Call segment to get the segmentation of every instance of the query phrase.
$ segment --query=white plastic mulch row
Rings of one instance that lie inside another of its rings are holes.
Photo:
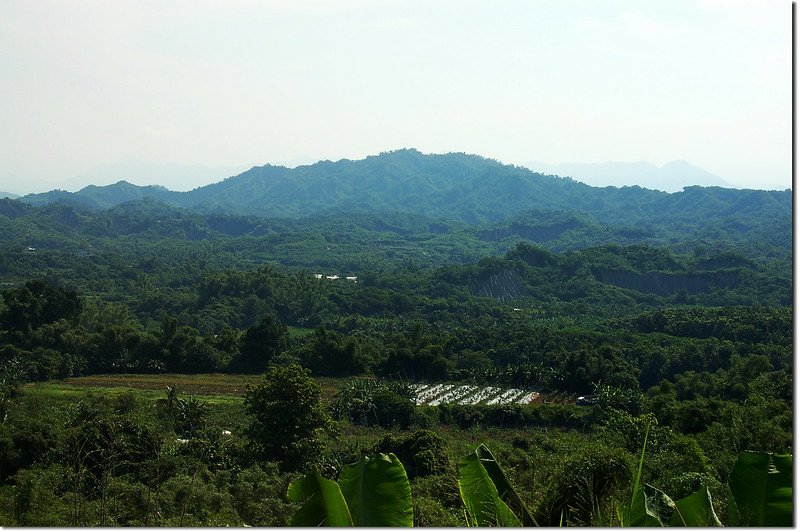
[[[464,385],[451,390],[448,393],[429,402],[429,405],[434,406],[444,403],[449,403],[456,402],[460,399],[474,392],[479,387],[468,385]]]
[[[416,403],[419,405],[432,400],[437,397],[445,394],[451,390],[455,386],[451,384],[438,384],[425,389],[417,394],[417,399]]]
[[[537,397],[538,397],[539,393],[535,392],[529,392],[517,400],[516,403],[521,405],[528,404],[532,401]]]
[[[501,389],[496,387],[487,387],[477,391],[478,392],[474,394],[464,398],[458,404],[463,404],[476,405],[480,403],[501,392]]]
[[[486,403],[488,405],[513,403],[519,396],[525,393],[524,390],[510,389],[505,392],[497,397],[491,400]]]
[[[517,389],[509,389],[504,391],[497,387],[487,387],[481,388],[471,385],[438,384],[434,385],[422,384],[411,384],[411,389],[415,391],[417,397],[416,401],[417,405],[427,404],[433,406],[450,403],[457,403],[463,405],[473,405],[484,403],[488,405],[509,404],[528,404],[540,395],[536,392]]]

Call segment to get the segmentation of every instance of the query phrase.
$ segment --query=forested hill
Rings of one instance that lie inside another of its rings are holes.
[[[125,181],[120,181],[114,184],[105,186],[90,185],[74,193],[62,190],[55,190],[43,193],[29,194],[18,198],[23,202],[38,206],[46,205],[57,202],[98,209],[106,209],[123,203],[147,198],[160,200],[175,205],[179,204],[182,193],[170,191],[160,186],[141,186],[132,184]]]
[[[523,211],[540,210],[589,213],[601,223],[674,226],[714,222],[736,224],[743,219],[755,220],[759,226],[779,224],[772,229],[789,230],[791,214],[791,191],[763,191],[694,187],[672,194],[636,187],[593,187],[565,178],[545,175],[477,156],[458,153],[427,155],[412,149],[403,149],[357,160],[324,161],[292,169],[269,165],[254,168],[220,182],[185,192],[173,192],[157,186],[139,187],[122,181],[106,187],[91,186],[74,193],[59,191],[24,196],[23,200],[34,205],[67,200],[98,208],[107,208],[126,201],[150,197],[175,206],[231,214],[297,218],[312,215],[359,211],[404,212],[474,224],[505,220]],[[743,231],[749,227],[745,221]]]

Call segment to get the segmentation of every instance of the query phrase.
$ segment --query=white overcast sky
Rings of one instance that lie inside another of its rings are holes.
[[[0,2],[0,191],[23,192],[52,188],[53,183],[125,160],[223,167],[361,157],[392,149],[414,146],[424,152],[466,151],[517,164],[535,160],[551,163],[685,160],[714,173],[737,187],[791,188],[791,3],[787,0],[616,0],[448,0],[124,1],[5,1]]]

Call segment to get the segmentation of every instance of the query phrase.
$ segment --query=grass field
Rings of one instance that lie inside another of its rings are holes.
[[[238,375],[216,374],[133,374],[99,375],[71,378],[43,383],[31,383],[26,386],[26,391],[78,397],[87,390],[102,389],[104,394],[115,395],[134,391],[138,397],[155,399],[163,397],[168,387],[177,387],[185,395],[196,396],[203,401],[214,402],[238,401],[244,394],[248,386],[256,386],[261,379],[261,375]],[[327,378],[316,378],[317,383],[321,386],[325,400],[330,400],[336,393],[345,379]]]

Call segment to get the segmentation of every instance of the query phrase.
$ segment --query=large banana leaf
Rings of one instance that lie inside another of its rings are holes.
[[[729,479],[731,498],[729,505],[729,525],[734,526],[793,526],[793,516],[792,485],[793,480],[792,463],[792,456],[747,451],[740,454]]]
[[[305,503],[292,517],[291,526],[313,527],[320,526],[342,527],[347,526],[354,526],[347,505],[340,489],[337,483],[322,477],[316,472],[312,473],[292,482],[289,486],[286,496],[292,501]]]
[[[501,468],[488,448],[481,444],[475,451],[479,458],[481,464],[484,468],[497,489],[500,498],[514,513],[521,521],[522,525],[526,527],[538,526],[526,507],[510,483],[502,468]]]
[[[498,489],[484,465],[481,455],[491,457],[487,462],[495,462],[489,451],[484,447],[484,451],[480,451],[482,446],[461,461],[459,475],[459,488],[466,510],[468,525],[484,527],[491,526],[522,526],[521,522],[510,508],[499,496]]]
[[[360,462],[347,466],[342,470],[338,482],[349,509],[355,526],[380,527],[413,527],[413,509],[410,486],[404,467],[394,454],[379,454],[362,458]]]
[[[668,526],[671,518],[675,509],[675,503],[662,491],[654,487],[644,483],[637,491],[632,500],[625,525],[633,527],[651,527]]]
[[[702,487],[691,495],[674,502],[676,510],[670,521],[670,526],[682,526],[701,527],[722,526],[714,510],[710,494],[707,487]]]
[[[662,491],[645,483],[633,500],[627,526],[642,527],[690,526],[705,527],[721,525],[714,511],[708,490],[705,486],[692,494],[675,502]]]

